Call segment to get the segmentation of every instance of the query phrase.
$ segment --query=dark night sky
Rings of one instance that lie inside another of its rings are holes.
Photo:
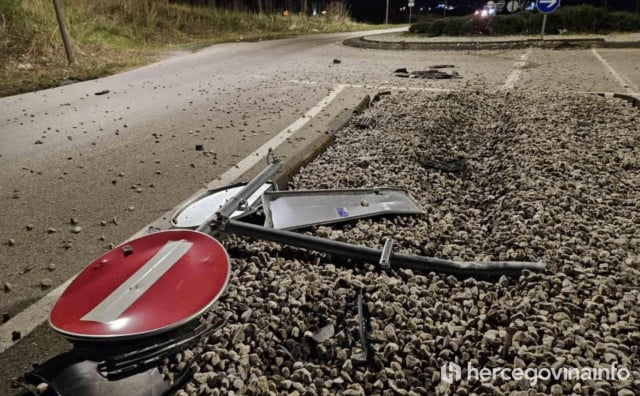
[[[359,20],[374,22],[382,22],[384,18],[386,0],[350,0],[353,17]],[[466,7],[479,8],[487,2],[484,0],[448,0],[449,4],[460,7]],[[629,0],[609,0],[609,7],[612,9],[622,9],[633,10],[633,1]],[[601,6],[604,0],[561,0],[563,5],[589,4],[597,6]],[[400,7],[406,6],[408,0],[390,0],[390,13],[392,20],[394,15]],[[415,0],[416,6],[432,7],[439,3],[443,3],[443,0]],[[400,17],[404,20],[404,15]]]

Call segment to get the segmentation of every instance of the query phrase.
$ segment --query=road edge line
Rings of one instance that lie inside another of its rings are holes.
[[[513,89],[518,81],[524,69],[523,69],[529,57],[533,51],[533,48],[528,48],[519,58],[513,65],[514,69],[513,69],[500,89],[502,91]]]
[[[619,85],[628,93],[636,92],[640,90],[634,83],[625,76],[617,71],[597,52],[596,48],[592,48],[592,53],[596,59],[597,59],[601,62],[614,78]]]

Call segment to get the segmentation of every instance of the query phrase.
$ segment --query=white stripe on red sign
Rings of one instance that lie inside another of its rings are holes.
[[[190,249],[193,243],[185,241],[170,241],[164,246],[146,263],[107,297],[89,312],[80,319],[86,321],[94,321],[106,323],[116,320],[125,311],[136,301]]]

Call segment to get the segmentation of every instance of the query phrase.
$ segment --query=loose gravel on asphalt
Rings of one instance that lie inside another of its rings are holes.
[[[549,273],[524,273],[519,277],[487,281],[405,271],[378,272],[373,265],[350,263],[265,242],[230,238],[226,244],[234,261],[229,291],[211,312],[211,317],[228,319],[228,324],[198,347],[171,358],[163,368],[168,377],[194,355],[200,369],[178,395],[258,394],[343,395],[492,394],[560,394],[631,395],[640,388],[638,347],[640,340],[640,291],[637,284],[640,271],[640,199],[637,192],[640,185],[640,113],[626,103],[597,97],[536,92],[427,94],[422,92],[407,92],[387,97],[363,114],[377,121],[372,129],[357,128],[358,118],[337,135],[335,144],[292,179],[290,188],[349,188],[391,185],[405,187],[426,208],[425,216],[377,218],[339,226],[321,226],[309,231],[315,235],[380,248],[385,237],[393,237],[398,251],[463,260],[543,260],[548,266]],[[613,362],[632,371],[628,381],[501,381],[486,383],[465,379],[450,385],[440,379],[440,366],[451,361],[463,366],[486,367],[609,367]],[[371,315],[369,337],[375,357],[373,366],[357,366],[360,353],[356,300],[361,288]],[[308,337],[329,323],[335,325],[336,335],[318,345]]]

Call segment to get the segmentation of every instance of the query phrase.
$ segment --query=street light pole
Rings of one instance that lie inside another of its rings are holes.
[[[388,24],[389,22],[389,0],[386,0],[386,5],[385,20],[385,24]]]

